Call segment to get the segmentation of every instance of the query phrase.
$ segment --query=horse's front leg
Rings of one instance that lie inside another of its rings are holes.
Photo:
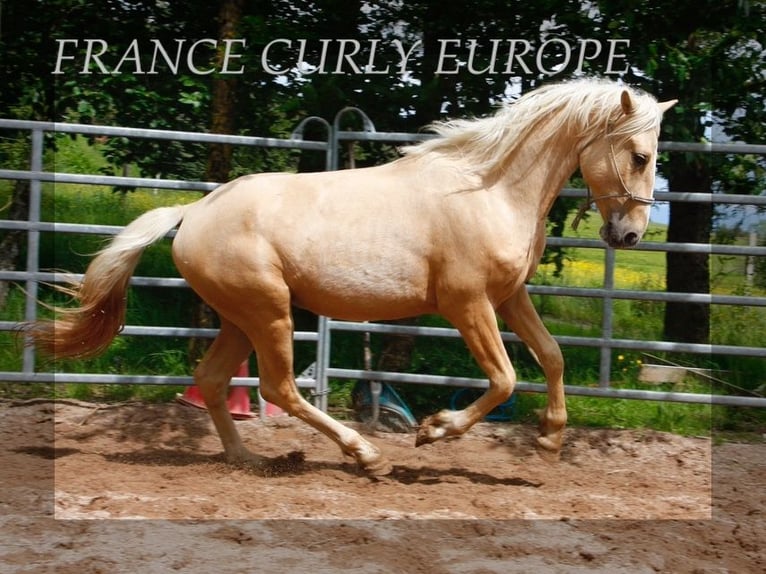
[[[501,305],[497,311],[500,316],[527,346],[545,373],[548,390],[548,405],[540,414],[540,435],[538,439],[539,446],[547,452],[557,456],[561,449],[567,417],[563,380],[564,360],[558,344],[546,329],[534,307],[526,288],[522,286],[512,297]]]
[[[441,312],[461,333],[472,354],[489,379],[489,387],[485,393],[465,409],[457,411],[443,410],[424,419],[419,428],[416,439],[416,446],[427,444],[446,437],[463,434],[477,422],[481,420],[497,406],[508,399],[512,392],[516,381],[515,373],[502,341],[498,328],[494,310],[488,299],[450,308],[446,304]]]

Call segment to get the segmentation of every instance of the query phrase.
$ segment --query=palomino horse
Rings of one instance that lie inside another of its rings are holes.
[[[143,249],[180,224],[173,245],[174,262],[191,287],[221,316],[220,332],[194,374],[229,461],[258,463],[259,458],[244,447],[225,404],[230,378],[253,348],[257,354],[262,396],[267,400],[323,432],[370,474],[384,474],[392,468],[376,446],[303,399],[294,383],[292,305],[344,320],[386,320],[439,312],[457,328],[490,381],[487,391],[464,410],[439,412],[424,419],[417,433],[416,445],[464,433],[512,393],[516,377],[498,330],[496,312],[525,343],[541,365],[547,379],[548,405],[541,413],[539,447],[555,454],[560,451],[566,419],[562,353],[534,310],[524,283],[533,275],[545,244],[546,216],[564,183],[579,166],[604,222],[600,236],[612,247],[633,247],[640,239],[648,223],[661,114],[676,102],[657,103],[652,96],[609,82],[588,80],[549,86],[531,92],[487,119],[451,121],[433,126],[440,137],[403,150],[405,156],[386,165],[354,170],[305,174],[280,173],[244,176],[224,185],[194,204],[154,209],[131,222],[89,265],[82,283],[70,289],[80,307],[61,310],[56,321],[35,323],[29,330],[37,344],[55,357],[79,357],[102,353],[124,324],[126,288]]]

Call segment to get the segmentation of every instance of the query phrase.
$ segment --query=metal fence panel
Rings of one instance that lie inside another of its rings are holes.
[[[333,149],[328,141],[304,141],[299,133],[288,139],[209,134],[203,133],[13,120],[0,119],[0,129],[22,130],[31,132],[31,153],[29,171],[0,169],[0,179],[15,180],[26,180],[30,182],[29,215],[27,221],[0,220],[0,229],[27,231],[27,253],[26,268],[21,271],[0,271],[0,281],[22,281],[25,285],[25,310],[23,320],[30,323],[36,320],[38,309],[38,288],[41,282],[56,283],[81,280],[82,275],[47,272],[39,269],[39,248],[41,232],[116,235],[123,227],[113,226],[41,221],[42,183],[103,185],[206,192],[216,188],[219,184],[207,182],[52,172],[43,172],[43,138],[46,133],[63,133],[138,138],[205,143],[226,143],[234,145],[324,151],[327,158],[326,165],[331,165]],[[124,375],[92,373],[41,372],[36,363],[35,348],[30,345],[24,345],[22,370],[15,372],[0,372],[0,381],[38,383],[128,384],[153,385],[192,385],[193,378],[188,376]],[[215,337],[217,330],[170,327],[126,325],[122,332],[126,336],[187,337]],[[183,288],[188,287],[182,278],[138,277],[131,278],[131,285]],[[318,404],[327,400],[322,391],[328,385],[314,377],[297,377],[297,386],[312,391]],[[318,343],[319,335],[315,332],[296,332],[294,340]],[[232,382],[242,386],[259,386],[258,377],[237,377]],[[12,321],[0,321],[0,331],[15,331],[20,325]]]
[[[51,172],[42,171],[43,137],[47,132],[144,138],[164,140],[325,151],[327,169],[338,169],[341,142],[364,141],[386,143],[413,143],[433,136],[422,134],[377,132],[371,120],[358,108],[346,108],[337,114],[332,125],[321,117],[306,118],[296,129],[290,139],[264,138],[77,124],[0,120],[0,129],[30,131],[32,147],[29,170],[0,169],[0,179],[30,180],[30,213],[27,221],[0,220],[0,229],[26,231],[28,240],[26,270],[0,272],[0,281],[23,281],[26,293],[24,321],[35,321],[38,309],[37,298],[39,284],[81,279],[81,275],[66,275],[39,270],[39,240],[42,232],[114,235],[123,228],[116,226],[41,221],[42,182],[70,183],[197,191],[209,191],[218,185],[206,182]],[[605,270],[603,287],[594,288],[529,285],[530,294],[602,299],[603,305],[602,333],[600,337],[556,336],[560,345],[600,348],[600,387],[567,386],[569,394],[618,398],[766,407],[766,398],[751,396],[727,396],[616,389],[608,387],[613,349],[733,355],[747,357],[764,357],[766,350],[761,347],[707,345],[613,338],[612,307],[615,300],[670,301],[688,301],[719,305],[766,307],[766,297],[701,293],[675,293],[614,288],[614,251],[596,240],[549,237],[550,246],[595,248],[604,250]],[[460,337],[455,329],[337,321],[320,316],[318,332],[298,332],[294,339],[317,343],[317,355],[313,377],[298,377],[298,385],[312,392],[319,407],[326,409],[330,378],[372,380],[480,388],[486,387],[486,380],[431,375],[369,371],[333,367],[330,363],[333,331],[351,331],[437,337]],[[0,380],[11,382],[59,382],[139,384],[192,384],[192,377],[61,373],[39,372],[33,347],[24,347],[22,369],[18,372],[0,372]],[[766,247],[733,245],[689,244],[644,241],[635,249],[658,252],[670,251],[756,257],[766,256]],[[766,196],[725,195],[705,193],[657,192],[656,200],[766,206]],[[692,144],[661,141],[659,149],[670,152],[733,153],[766,154],[766,146],[742,144]],[[127,324],[123,334],[130,336],[187,337],[214,337],[216,330]],[[187,287],[183,278],[132,277],[131,285],[182,288]],[[303,128],[310,122],[322,123],[327,132],[327,142],[302,140]],[[341,130],[341,119],[348,114],[362,119],[364,131]],[[545,385],[521,381],[516,387],[520,390],[545,392]],[[564,197],[585,197],[585,190],[567,188],[561,192]],[[259,380],[255,377],[233,379],[236,384],[257,387]],[[11,331],[19,327],[14,321],[0,321],[0,331]],[[505,342],[519,342],[513,333],[502,333]]]

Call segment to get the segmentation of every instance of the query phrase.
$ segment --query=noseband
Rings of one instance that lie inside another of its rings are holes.
[[[590,186],[586,186],[586,199],[582,202],[572,223],[573,230],[577,230],[578,225],[590,207],[598,201],[609,199],[624,198],[629,201],[633,201],[647,205],[653,205],[655,201],[653,198],[647,198],[636,195],[629,190],[618,168],[613,146],[610,140],[610,156],[612,165],[622,187],[622,192],[610,194],[598,197],[593,197],[591,193]],[[591,140],[583,149],[583,152],[592,142]]]

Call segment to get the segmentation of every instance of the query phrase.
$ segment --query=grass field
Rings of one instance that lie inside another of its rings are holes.
[[[152,207],[196,200],[199,194],[141,189],[130,193],[119,193],[102,186],[44,184],[43,219],[65,222],[123,225]],[[717,415],[721,425],[734,424],[730,411],[702,406],[571,397],[569,403],[572,423],[630,427],[645,426],[691,434],[704,434]],[[55,366],[60,372],[87,372],[184,375],[192,373],[186,357],[186,339],[150,337],[119,337],[105,355],[88,361],[68,361]],[[561,335],[600,336],[602,320],[602,301],[590,298],[535,296],[535,303],[551,333]],[[193,300],[188,290],[135,288],[129,294],[127,323],[141,325],[188,326],[188,313]],[[714,342],[736,345],[763,346],[766,341],[766,308],[720,307],[712,308]],[[422,339],[416,343],[411,366],[413,372],[482,377],[462,342]],[[597,288],[603,285],[604,249],[568,248],[563,273],[556,278],[551,265],[541,265],[532,283]],[[633,250],[616,252],[615,286],[621,289],[665,290],[665,256],[661,253]],[[43,234],[41,240],[41,267],[82,273],[90,256],[105,241],[100,236]],[[663,303],[615,300],[613,337],[658,340],[662,338]],[[766,360],[662,354],[663,358],[695,367],[711,368],[733,384],[750,389],[766,384]],[[166,387],[140,387],[121,385],[58,385],[56,393],[79,398],[169,400],[178,389]],[[109,167],[97,148],[83,139],[63,138],[56,155],[45,160],[61,171],[96,173]],[[582,347],[564,347],[568,384],[591,386],[598,382],[599,349]],[[637,380],[642,363],[648,359],[644,354],[614,349],[612,385],[631,388],[648,388]],[[745,286],[735,261],[713,257],[716,292],[766,294]],[[418,415],[448,404],[451,389],[404,386],[401,390]],[[147,249],[137,271],[138,275],[177,276],[171,262],[167,240]],[[333,340],[333,363],[359,368],[362,364],[361,337],[339,333]],[[521,345],[511,345],[509,349],[521,380],[544,382],[540,369]],[[20,370],[19,344],[12,335],[0,332],[0,370]],[[23,316],[23,296],[20,289],[13,289],[7,303],[0,311],[0,320],[19,321]],[[659,389],[689,392],[726,392],[694,377]],[[542,406],[543,396],[523,393],[518,399],[518,418],[531,420],[533,410]],[[599,217],[592,213],[574,233],[569,227],[566,234],[586,238],[598,238]],[[340,407],[348,405],[350,383],[335,381],[330,402]],[[296,370],[301,370],[314,357],[311,345],[301,344],[297,353]],[[647,241],[664,241],[666,228],[652,223],[647,233]],[[0,206],[8,204],[10,183],[0,181]],[[426,317],[420,323],[444,325],[440,318]],[[49,301],[57,300],[49,290],[42,293]],[[750,415],[737,414],[738,420],[750,421]]]

